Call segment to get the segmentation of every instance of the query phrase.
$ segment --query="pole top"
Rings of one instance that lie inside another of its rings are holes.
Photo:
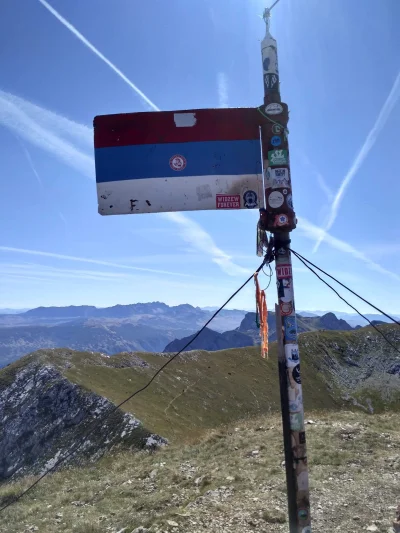
[[[267,28],[268,31],[269,29],[270,23],[271,11],[276,5],[279,1],[280,0],[276,0],[272,5],[271,7],[267,8],[266,7],[263,14],[263,18],[266,24]]]

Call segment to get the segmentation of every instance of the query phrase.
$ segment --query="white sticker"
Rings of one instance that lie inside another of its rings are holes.
[[[191,113],[187,112],[189,113],[174,113],[174,118],[175,126],[178,127],[191,127],[195,125],[197,121],[195,114],[196,113]]]
[[[278,208],[282,206],[284,202],[284,196],[278,191],[274,191],[269,195],[268,199],[268,203],[270,207],[274,208]]]
[[[285,354],[287,366],[291,369],[299,364],[299,349],[297,344],[286,344],[285,347]]]
[[[269,166],[268,171],[269,171],[268,182],[271,183],[271,188],[275,188],[288,187],[290,186],[289,169],[287,168],[270,168]]]
[[[278,103],[271,103],[265,107],[265,113],[271,115],[275,115],[279,114],[283,112],[283,106]]]

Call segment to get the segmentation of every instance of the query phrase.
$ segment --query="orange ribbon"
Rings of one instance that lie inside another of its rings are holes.
[[[260,290],[258,279],[258,275],[257,271],[254,275],[255,284],[256,288],[256,306],[259,318],[260,324],[261,348],[261,356],[264,358],[268,358],[268,313],[266,299],[266,295],[264,290]]]

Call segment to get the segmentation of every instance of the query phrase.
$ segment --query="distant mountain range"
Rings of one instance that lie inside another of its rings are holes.
[[[260,335],[258,326],[256,320],[256,313],[248,312],[237,329],[220,333],[207,328],[194,340],[186,350],[202,349],[203,350],[212,351],[230,348],[238,348],[248,346],[252,346],[260,343]],[[346,321],[339,319],[332,313],[328,313],[320,317],[303,317],[297,314],[297,327],[299,333],[309,331],[326,330],[349,331],[353,329]],[[191,335],[180,339],[176,339],[165,347],[164,352],[176,352],[182,349],[195,335]],[[277,339],[276,332],[275,312],[268,312],[268,319],[269,340],[273,341]]]
[[[130,352],[135,351],[162,352],[165,346],[174,339],[181,338],[196,332],[214,313],[186,304],[171,307],[161,302],[129,304],[105,308],[97,308],[93,306],[41,307],[18,314],[0,314],[0,367],[5,365],[32,351],[43,348],[58,348],[67,347],[78,350],[95,351],[111,355],[123,351]],[[231,310],[223,310],[213,321],[213,328],[220,332],[237,328],[245,315],[245,311]]]
[[[85,351],[99,352],[110,355],[120,352],[158,352],[179,350],[210,318],[214,312],[214,308],[204,309],[186,304],[175,306],[169,306],[161,302],[150,302],[99,308],[93,306],[41,307],[18,313],[0,314],[0,368],[26,354],[42,348],[68,348]],[[222,310],[206,331],[202,333],[191,347],[212,351],[227,348],[249,346],[260,343],[259,332],[255,320],[255,313],[247,312],[243,310]],[[297,323],[299,332],[319,330],[350,330],[355,324],[339,318],[332,313],[326,313],[320,316],[305,311],[298,314]],[[271,311],[268,316],[270,341],[276,340],[275,314]],[[374,319],[383,320],[382,315],[370,315]]]

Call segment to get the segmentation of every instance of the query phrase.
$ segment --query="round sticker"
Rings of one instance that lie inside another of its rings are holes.
[[[187,162],[184,156],[180,155],[175,155],[170,158],[169,163],[170,167],[175,171],[182,171],[186,166]]]
[[[275,115],[280,114],[283,112],[283,108],[281,104],[277,103],[271,103],[265,107],[265,113],[271,115]]]
[[[280,302],[280,307],[281,315],[284,316],[288,316],[292,314],[293,310],[293,306],[292,302],[284,303],[285,302]]]
[[[278,191],[274,191],[269,195],[268,199],[268,203],[270,207],[274,208],[278,208],[282,206],[284,202],[284,198],[282,194]]]
[[[272,128],[272,132],[276,135],[278,135],[282,133],[283,128],[277,124],[273,124]]]
[[[274,146],[279,146],[281,143],[282,142],[280,137],[276,135],[271,138],[271,144]]]
[[[279,226],[283,226],[288,224],[288,219],[287,215],[281,214],[282,215],[277,215],[275,219],[275,224]]]
[[[289,208],[293,210],[292,196],[293,195],[289,194],[286,199],[287,200],[287,204],[289,207]]]
[[[278,146],[282,143],[282,139],[278,136],[280,135],[274,135],[271,140],[272,147],[273,146]]]
[[[285,195],[287,195],[287,191],[288,193],[287,189],[283,189],[282,193]]]

